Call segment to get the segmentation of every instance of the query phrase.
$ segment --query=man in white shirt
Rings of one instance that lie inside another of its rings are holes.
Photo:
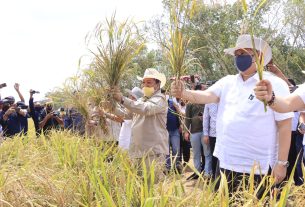
[[[182,82],[173,82],[171,86],[172,94],[177,97],[181,97],[195,103],[218,103],[218,108],[216,125],[217,139],[214,154],[219,160],[221,171],[226,174],[230,190],[232,192],[236,191],[242,180],[242,174],[250,174],[253,169],[255,174],[254,178],[256,182],[260,182],[263,175],[268,174],[270,168],[278,184],[285,178],[288,162],[287,160],[291,137],[291,123],[292,113],[287,113],[283,114],[274,112],[270,107],[265,113],[263,103],[254,97],[254,88],[259,79],[257,72],[257,66],[255,62],[255,56],[250,35],[240,35],[237,41],[236,47],[224,50],[226,53],[235,56],[235,64],[239,72],[237,75],[229,75],[221,79],[208,89],[204,91],[197,91],[185,90]],[[255,47],[261,59],[265,67],[272,57],[271,48],[264,40],[254,37]],[[264,78],[270,80],[276,87],[277,94],[286,95],[290,93],[287,85],[284,81],[268,72],[264,72]]]

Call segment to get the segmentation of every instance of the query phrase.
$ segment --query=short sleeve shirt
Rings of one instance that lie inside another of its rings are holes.
[[[221,79],[207,90],[213,93],[220,98],[218,108],[216,124],[217,140],[214,154],[220,161],[220,167],[238,172],[250,173],[254,163],[259,165],[262,173],[267,173],[269,166],[273,166],[277,158],[277,147],[278,143],[276,121],[281,121],[293,117],[293,113],[280,113],[274,112],[271,108],[267,107],[267,112],[264,111],[264,104],[255,97],[254,91],[255,85],[259,80],[258,74],[256,74],[244,82],[242,78],[239,74],[237,75],[230,75]],[[285,96],[289,95],[289,89],[287,83],[268,72],[264,74],[264,79],[270,80],[274,87],[275,94],[281,96]],[[259,169],[254,173],[259,174]]]
[[[296,89],[296,91],[292,94],[295,94],[299,96],[302,100],[304,103],[305,105],[305,84],[301,84],[303,85],[300,85],[298,89]]]

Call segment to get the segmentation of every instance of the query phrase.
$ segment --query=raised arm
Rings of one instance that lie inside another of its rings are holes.
[[[15,83],[14,87],[16,91],[17,92],[20,99],[20,101],[21,101],[25,103],[25,100],[19,89],[20,87],[19,83]]]
[[[31,91],[33,90],[30,90],[30,95],[29,104],[30,114],[33,118],[33,116],[35,112],[34,105],[33,93]]]

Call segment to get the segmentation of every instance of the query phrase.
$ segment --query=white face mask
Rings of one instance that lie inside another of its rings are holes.
[[[150,98],[154,93],[155,92],[154,87],[143,87],[142,89],[144,96]]]

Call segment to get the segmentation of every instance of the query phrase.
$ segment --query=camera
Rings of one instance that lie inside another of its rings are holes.
[[[15,109],[16,113],[19,113],[21,109],[21,107],[16,107]]]
[[[0,89],[6,87],[8,85],[6,83],[2,83],[1,85],[0,83]]]
[[[54,111],[53,114],[53,116],[59,116],[59,112],[58,111]]]
[[[34,94],[39,94],[41,92],[34,90],[33,90],[29,93]]]
[[[26,105],[21,105],[20,108],[23,109],[28,109],[28,106]]]

